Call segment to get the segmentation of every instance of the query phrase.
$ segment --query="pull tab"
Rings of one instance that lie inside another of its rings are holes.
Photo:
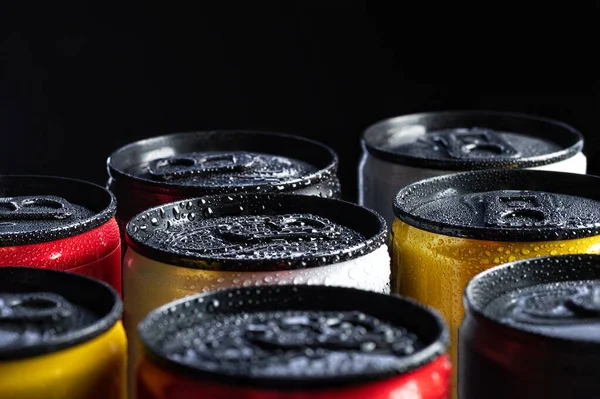
[[[3,297],[0,296],[0,322],[5,321],[36,323],[40,323],[69,318],[73,313],[73,308],[71,304],[61,296],[53,293],[30,293],[26,294],[13,294]]]
[[[326,240],[331,240],[336,238],[338,234],[334,233],[334,229],[323,222],[309,215],[305,216],[293,216],[282,218],[254,218],[251,220],[246,220],[230,225],[219,226],[218,233],[224,238],[230,241],[251,243],[255,241],[259,242],[283,240],[282,241],[319,239]]]
[[[252,168],[256,161],[256,157],[250,154],[241,152],[236,152],[232,153],[222,153],[210,155],[195,154],[191,154],[184,156],[175,156],[152,161],[149,166],[149,173],[156,178],[163,180],[169,180],[193,177],[196,176],[205,176],[213,174],[225,174],[244,171]]]
[[[292,350],[302,350],[308,347],[313,349],[362,351],[366,342],[372,343],[371,351],[388,345],[384,338],[386,331],[379,328],[374,318],[364,315],[359,316],[351,315],[320,317],[306,315],[284,316],[277,320],[273,320],[266,324],[252,324],[246,327],[245,338],[258,347],[267,350],[287,351]]]
[[[555,195],[542,192],[528,191],[504,191],[502,192],[496,192],[486,193],[475,196],[480,204],[484,206],[484,220],[485,226],[504,228],[521,228],[528,227],[532,228],[555,227],[565,226],[566,222],[562,211],[563,207],[559,197]]]
[[[567,304],[568,307],[577,314],[584,316],[600,316],[600,283],[591,287],[589,291],[574,296],[568,299]]]
[[[56,196],[21,196],[19,197],[0,198],[0,221],[5,220],[59,220],[66,219],[74,215],[75,211],[72,205],[64,199]]]
[[[600,285],[591,286],[583,286],[567,288],[557,288],[553,286],[547,286],[543,288],[543,291],[533,292],[515,301],[512,313],[514,319],[520,322],[531,324],[559,325],[583,321],[587,318],[592,317],[596,318],[600,316]]]
[[[507,157],[515,158],[521,156],[520,152],[499,134],[492,130],[477,128],[471,129],[454,129],[432,134],[430,139],[436,147],[442,146],[447,152],[450,157],[458,159],[476,158]]]

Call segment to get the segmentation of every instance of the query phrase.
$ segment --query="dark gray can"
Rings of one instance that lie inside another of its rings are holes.
[[[600,255],[563,255],[552,257],[537,258],[502,265],[479,274],[467,285],[464,298],[465,317],[459,333],[458,390],[460,399],[493,399],[497,398],[526,399],[589,399],[599,397],[600,387]]]

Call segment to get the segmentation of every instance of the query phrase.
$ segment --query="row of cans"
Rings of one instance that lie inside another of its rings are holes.
[[[320,143],[288,135],[257,132],[203,132],[168,135],[131,144],[113,153],[108,160],[109,191],[87,183],[60,178],[9,176],[0,177],[0,264],[37,266],[80,273],[106,281],[121,292],[120,226],[126,252],[122,272],[125,305],[124,322],[130,341],[137,339],[137,325],[151,310],[187,295],[233,287],[304,285],[346,286],[384,293],[397,293],[438,309],[450,326],[450,358],[457,364],[458,329],[464,314],[461,298],[466,285],[478,272],[509,261],[551,255],[599,252],[598,178],[582,175],[586,170],[582,136],[574,129],[559,122],[521,115],[477,112],[452,112],[400,117],[373,125],[363,136],[364,155],[359,168],[359,206],[335,199],[340,196],[336,153]],[[129,345],[131,382],[139,356],[137,345]],[[522,168],[561,170],[574,173],[526,171]],[[486,168],[479,172],[453,174],[449,172]]]
[[[188,296],[152,310],[135,329],[142,353],[135,369],[136,399],[209,399],[307,398],[381,399],[404,398],[442,399],[450,397],[451,362],[446,352],[449,340],[448,327],[438,312],[407,298],[351,288],[304,284],[296,285],[233,288]],[[460,330],[459,388],[460,398],[593,398],[598,391],[600,344],[600,255],[564,255],[524,260],[498,266],[477,275],[468,284],[463,298],[467,313]],[[115,290],[104,282],[71,273],[26,267],[0,267],[0,397],[8,399],[42,398],[61,399],[126,398],[127,341],[121,320],[122,302]]]

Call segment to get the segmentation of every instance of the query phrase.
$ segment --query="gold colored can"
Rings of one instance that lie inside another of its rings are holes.
[[[391,233],[392,271],[392,292],[409,297],[440,310],[449,325],[451,338],[450,352],[453,363],[457,361],[457,342],[458,330],[464,315],[462,300],[465,286],[477,274],[496,265],[523,259],[566,254],[600,254],[600,178],[588,175],[526,170],[496,170],[461,173],[424,180],[401,189],[394,200],[395,219]]]
[[[0,267],[0,399],[126,399],[126,378],[127,349],[125,332],[120,320],[122,312],[122,303],[114,290],[104,283],[70,273],[21,267]]]

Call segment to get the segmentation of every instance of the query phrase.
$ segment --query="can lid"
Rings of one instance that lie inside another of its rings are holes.
[[[256,191],[267,192],[291,191],[329,179],[336,174],[338,161],[336,153],[330,148],[318,142],[295,136],[277,133],[253,131],[203,131],[171,134],[138,141],[120,148],[111,154],[107,161],[108,173],[115,180],[167,190],[189,188],[203,191],[194,195],[218,194],[251,188]]]
[[[388,378],[409,372],[430,362],[445,352],[448,344],[448,330],[438,312],[396,295],[387,295],[351,288],[300,285],[296,286],[273,286],[230,289],[187,297],[154,310],[139,324],[139,336],[150,359],[163,367],[197,378],[241,383],[253,386],[276,387],[285,389],[365,383]]]
[[[550,338],[572,342],[592,343],[600,347],[600,255],[562,255],[553,257],[534,258],[498,266],[475,276],[467,286],[464,298],[465,308],[479,316],[512,329]]]
[[[31,244],[55,240],[70,237],[93,229],[105,223],[116,214],[116,201],[112,193],[104,188],[88,182],[60,177],[19,175],[0,175],[0,246],[7,246]]]
[[[529,170],[491,170],[459,173],[427,179],[407,186],[400,190],[394,200],[394,212],[399,219],[415,227],[428,231],[449,236],[496,241],[550,241],[581,238],[600,235],[600,178],[589,175]]]
[[[202,197],[162,205],[140,213],[129,222],[126,228],[128,245],[136,252],[155,260],[170,264],[192,268],[243,271],[288,270],[333,264],[363,256],[384,245],[387,228],[383,218],[371,210],[341,200],[292,194],[237,194]]]
[[[582,151],[584,140],[580,132],[568,125],[558,121],[524,114],[487,111],[447,111],[413,114],[387,119],[379,122],[367,128],[362,137],[362,142],[367,151],[376,157],[394,163],[418,167],[446,170],[464,170],[514,168],[525,168],[554,163],[567,159]]]
[[[122,311],[122,303],[114,289],[102,282],[71,273],[25,267],[0,267],[0,361],[20,359],[56,352],[88,341],[108,330],[120,319]]]

